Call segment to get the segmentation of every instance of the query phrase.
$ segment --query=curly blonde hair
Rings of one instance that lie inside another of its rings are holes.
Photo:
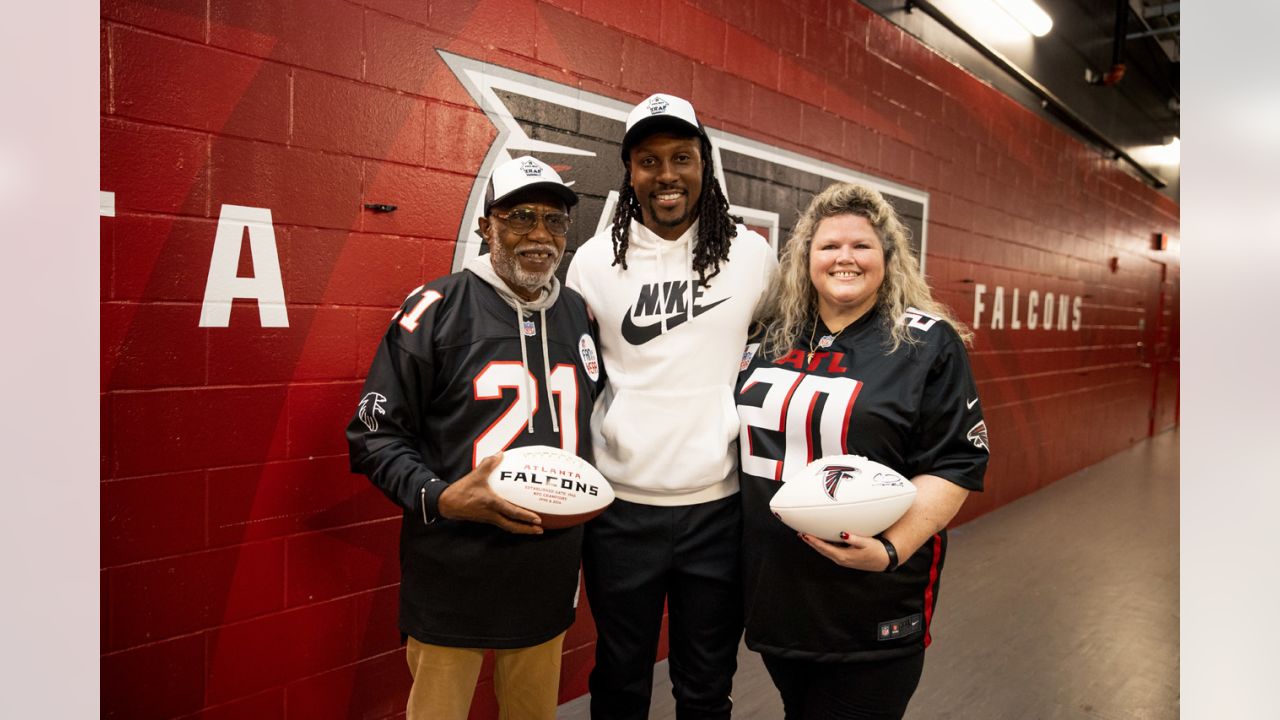
[[[957,319],[947,306],[934,300],[909,244],[909,232],[899,219],[895,210],[877,190],[851,183],[835,183],[815,196],[798,221],[781,254],[777,281],[766,296],[758,319],[766,327],[761,350],[772,359],[780,358],[793,348],[817,310],[817,295],[810,278],[809,267],[812,239],[821,221],[832,216],[850,214],[867,218],[880,240],[885,254],[885,274],[874,306],[879,309],[890,338],[888,352],[896,351],[904,342],[911,346],[918,343],[902,320],[907,309],[914,308],[940,319],[952,327],[966,344],[972,342],[973,332]]]

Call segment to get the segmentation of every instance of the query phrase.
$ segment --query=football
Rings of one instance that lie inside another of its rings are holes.
[[[505,450],[501,461],[487,479],[495,493],[510,502],[539,514],[544,529],[559,529],[581,524],[598,515],[613,502],[615,495],[607,480],[587,461],[559,448],[537,445]]]
[[[779,519],[793,529],[830,541],[840,542],[840,531],[870,537],[882,532],[904,515],[914,500],[917,488],[902,475],[887,466],[856,455],[835,455],[816,460],[786,480],[770,502],[770,509]]]

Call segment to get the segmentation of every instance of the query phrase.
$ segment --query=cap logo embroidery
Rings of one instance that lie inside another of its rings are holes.
[[[521,163],[521,168],[525,175],[531,177],[541,177],[542,173],[542,166],[533,159],[527,159]]]
[[[669,106],[669,104],[662,97],[655,97],[650,99],[648,106],[651,115],[658,115],[666,112]]]

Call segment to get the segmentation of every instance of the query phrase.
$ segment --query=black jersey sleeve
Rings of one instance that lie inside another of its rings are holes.
[[[986,439],[986,428],[966,352],[958,336],[952,332],[947,334],[927,373],[918,416],[913,428],[914,448],[908,459],[911,475],[932,474],[946,479],[970,490],[981,491],[989,456]]]
[[[366,379],[356,411],[346,430],[352,471],[366,475],[386,496],[406,510],[427,519],[436,518],[438,496],[447,486],[424,461],[421,452],[424,408],[433,391],[434,373],[431,337],[439,307],[428,307],[416,313],[419,304],[425,302],[438,306],[441,294],[426,287],[411,294],[393,320],[378,348]]]

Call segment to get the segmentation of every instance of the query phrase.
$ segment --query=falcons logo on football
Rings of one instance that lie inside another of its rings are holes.
[[[841,480],[847,477],[852,478],[856,476],[860,471],[850,466],[840,465],[828,465],[823,468],[824,478],[824,487],[827,495],[834,500],[836,490]]]

